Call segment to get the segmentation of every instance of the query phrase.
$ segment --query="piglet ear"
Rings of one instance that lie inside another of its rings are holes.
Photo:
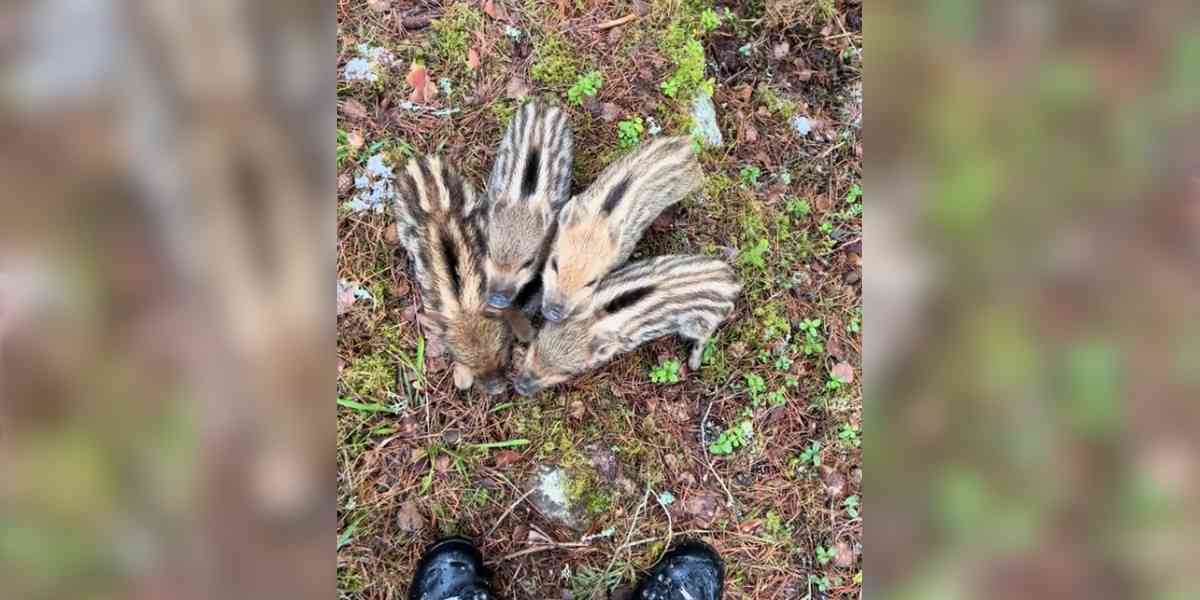
[[[422,312],[418,316],[417,320],[422,329],[425,333],[426,337],[436,336],[440,336],[444,334],[446,324],[446,320],[442,315],[435,313]]]

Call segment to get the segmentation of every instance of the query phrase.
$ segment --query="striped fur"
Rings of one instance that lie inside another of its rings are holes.
[[[490,178],[487,193],[487,254],[485,263],[488,285],[486,296],[490,308],[497,310],[509,309],[520,296],[533,311],[540,302],[541,275],[549,240],[553,239],[557,214],[568,199],[573,150],[572,133],[564,113],[556,107],[544,107],[532,102],[525,105],[513,118],[500,145]]]
[[[484,316],[484,295],[486,279],[483,267],[485,248],[484,236],[481,228],[483,208],[472,186],[436,156],[409,160],[397,178],[397,199],[394,205],[399,239],[413,262],[415,275],[421,291],[425,313],[423,322],[428,334],[441,338],[455,362],[454,382],[461,389],[468,389],[477,378],[489,393],[497,393],[505,388],[504,371],[507,367],[511,345],[511,334],[505,323]]]
[[[704,344],[732,311],[741,288],[731,267],[719,260],[702,256],[672,255],[648,259],[632,263],[614,272],[605,279],[595,294],[593,311],[584,316],[546,325],[527,352],[516,386],[517,392],[527,395],[564,381],[574,375],[600,366],[618,354],[631,351],[649,341],[671,335],[677,335],[693,343],[688,363],[692,370],[700,369]]]
[[[691,140],[685,137],[655,139],[607,168],[589,188],[566,204],[559,214],[558,231],[543,272],[544,297],[541,310],[548,321],[558,321],[589,310],[593,294],[603,277],[627,260],[646,229],[661,212],[699,187],[702,182],[702,174],[695,158]]]

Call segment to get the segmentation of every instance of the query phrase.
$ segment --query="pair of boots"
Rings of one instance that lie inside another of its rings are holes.
[[[456,537],[441,540],[427,548],[418,565],[409,593],[409,600],[496,600],[488,583],[490,573],[483,563],[481,552],[466,538]],[[672,549],[640,580],[631,600],[720,600],[722,596],[724,571],[720,556],[709,545],[696,541],[687,541]]]

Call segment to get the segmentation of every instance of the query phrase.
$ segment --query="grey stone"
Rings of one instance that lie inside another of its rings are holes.
[[[692,108],[692,115],[694,123],[693,134],[700,137],[703,144],[710,147],[717,147],[723,145],[723,137],[717,123],[715,108],[711,96],[705,93],[700,93],[693,99]]]
[[[537,470],[525,488],[533,490],[528,499],[542,515],[553,523],[569,529],[580,531],[585,528],[582,509],[572,500],[570,492],[571,478],[567,471],[555,465],[541,465]]]

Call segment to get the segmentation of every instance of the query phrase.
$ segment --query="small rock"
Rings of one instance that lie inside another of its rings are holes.
[[[585,529],[580,508],[572,503],[570,491],[571,479],[567,472],[560,467],[549,465],[541,465],[526,485],[526,490],[533,490],[529,497],[531,503],[544,517],[556,525],[577,531]]]
[[[694,122],[693,135],[699,135],[704,145],[711,147],[720,147],[723,143],[723,137],[717,123],[715,108],[711,96],[703,93],[696,95],[692,105],[692,115]]]
[[[735,475],[734,480],[737,485],[744,487],[748,487],[754,484],[755,479],[752,473],[746,472],[740,472]]]
[[[772,47],[772,55],[776,60],[780,60],[786,57],[790,50],[790,44],[786,41],[781,41],[781,42]]]
[[[461,441],[462,437],[461,432],[455,429],[448,429],[442,435],[443,442],[450,446],[455,446]]]
[[[397,514],[397,525],[400,530],[406,532],[417,532],[424,528],[425,522],[424,518],[413,501],[409,501],[402,503]]]

